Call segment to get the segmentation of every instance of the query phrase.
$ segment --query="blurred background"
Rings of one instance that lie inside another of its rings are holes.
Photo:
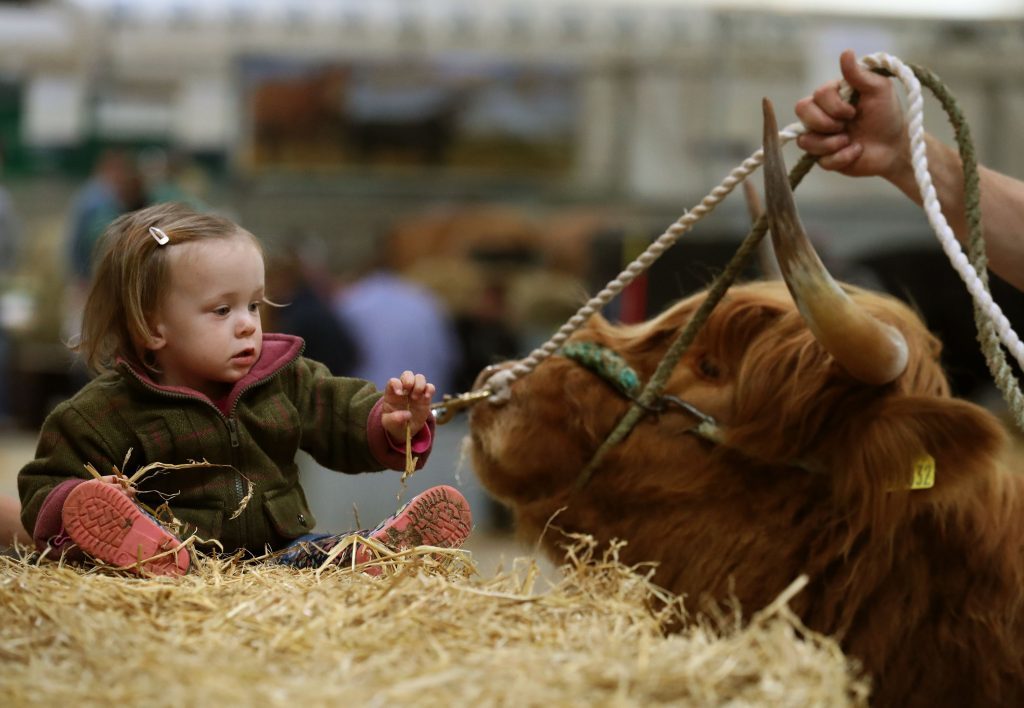
[[[0,493],[14,494],[17,469],[33,454],[36,430],[49,410],[88,380],[62,343],[75,333],[95,240],[117,214],[154,202],[179,199],[226,214],[259,236],[268,248],[270,296],[291,304],[265,327],[303,335],[310,354],[336,371],[382,381],[407,367],[428,373],[441,394],[467,391],[480,367],[533,349],[760,144],[760,98],[771,97],[782,124],[794,121],[793,104],[824,81],[838,77],[838,53],[885,51],[935,71],[962,105],[981,161],[1020,179],[1024,169],[1024,4],[1018,0],[773,2],[656,0],[0,0],[0,465]],[[854,180],[814,171],[796,192],[805,224],[838,277],[891,292],[916,304],[946,345],[945,359],[957,393],[1002,411],[974,337],[970,302],[920,211],[880,180]],[[460,453],[465,421],[441,426],[431,463],[400,492],[396,476],[337,476],[304,459],[305,485],[323,530],[351,528],[357,507],[361,525],[370,526],[420,489],[443,482],[458,485],[473,502],[479,530],[503,533],[508,522],[479,488]],[[731,255],[750,225],[746,205],[736,193],[607,308],[610,317],[640,320],[707,283]],[[1023,322],[1021,294],[995,281],[994,295],[1019,332]],[[925,127],[952,143],[945,115],[928,95]]]

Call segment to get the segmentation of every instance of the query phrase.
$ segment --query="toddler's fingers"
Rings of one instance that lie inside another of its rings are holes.
[[[127,482],[127,478],[114,475],[105,475],[100,478],[103,482],[117,486],[119,489],[130,497],[136,497],[136,491],[134,487],[130,486]]]
[[[403,396],[405,393],[405,388],[401,380],[393,377],[388,380],[387,391],[397,396]]]
[[[401,380],[405,391],[407,392],[411,390],[414,386],[416,381],[415,374],[409,370],[405,370],[401,375]]]
[[[385,414],[382,416],[382,420],[385,424],[389,423],[394,426],[400,426],[412,419],[412,413],[405,409],[399,409]]]
[[[410,394],[412,399],[417,400],[421,399],[424,395],[428,384],[424,375],[420,374],[416,374],[413,381]]]

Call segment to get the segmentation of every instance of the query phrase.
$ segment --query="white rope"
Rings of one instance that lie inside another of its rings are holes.
[[[1024,368],[1024,345],[974,269],[944,216],[929,171],[924,138],[923,117],[923,101],[920,82],[910,68],[897,58],[883,52],[862,57],[860,63],[869,68],[885,68],[899,78],[907,92],[908,106],[908,131],[910,135],[912,159],[915,177],[922,196],[925,214],[949,260],[965,284],[976,306],[988,313],[1002,342],[1020,365]],[[843,88],[849,93],[848,88],[843,80]]]
[[[942,213],[928,168],[923,127],[923,101],[920,83],[912,70],[897,58],[883,52],[861,57],[860,63],[869,68],[886,68],[899,78],[907,91],[908,105],[908,127],[915,178],[921,191],[925,213],[947,256],[965,284],[977,306],[988,312],[1001,340],[1020,365],[1024,368],[1024,346],[974,270]],[[507,400],[511,383],[529,373],[554,352],[596,312],[609,302],[642,273],[698,221],[710,213],[737,185],[748,177],[763,161],[763,149],[759,149],[736,168],[693,209],[676,221],[637,258],[601,291],[576,312],[550,339],[512,367],[498,372],[486,383],[492,394],[488,400],[496,404]],[[807,130],[798,122],[787,126],[778,133],[783,146]],[[840,80],[840,94],[846,101],[853,92],[845,80]]]
[[[486,382],[492,393],[488,400],[494,404],[507,400],[511,383],[529,373],[545,359],[551,355],[596,312],[609,302],[637,277],[650,267],[658,258],[695,224],[710,213],[737,185],[748,177],[763,161],[763,149],[758,149],[736,168],[695,207],[677,220],[639,256],[602,290],[577,311],[550,339],[512,367],[498,372]],[[783,145],[805,132],[804,126],[798,122],[787,126],[779,132],[780,141]]]

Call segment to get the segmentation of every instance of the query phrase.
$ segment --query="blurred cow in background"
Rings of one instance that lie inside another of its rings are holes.
[[[336,154],[345,125],[343,106],[349,80],[349,71],[342,67],[325,67],[304,75],[267,79],[253,86],[249,98],[253,124],[252,146],[258,160],[276,164],[284,162],[322,161],[324,154]]]
[[[998,467],[1006,434],[996,418],[978,405],[952,398],[939,360],[940,344],[910,308],[893,298],[834,283],[810,248],[797,216],[781,160],[774,117],[765,102],[765,181],[772,236],[785,283],[755,283],[731,288],[668,379],[664,396],[580,486],[580,473],[628,409],[639,388],[621,375],[629,366],[640,383],[650,378],[668,346],[705,298],[701,293],[638,325],[616,326],[597,316],[573,336],[564,351],[511,385],[507,402],[477,404],[470,419],[474,468],[488,490],[512,508],[522,534],[535,540],[549,522],[565,531],[590,534],[602,543],[624,538],[622,557],[627,563],[656,562],[656,582],[699,603],[737,599],[747,615],[767,605],[801,573],[810,583],[790,604],[810,628],[839,638],[845,651],[859,659],[874,679],[874,701],[879,705],[1024,705],[1024,514],[1021,479]],[[551,555],[560,556],[559,535],[549,530],[542,539]],[[620,356],[611,384],[594,373]],[[584,366],[569,353],[589,346]]]

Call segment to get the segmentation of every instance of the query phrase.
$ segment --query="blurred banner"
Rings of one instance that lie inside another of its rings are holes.
[[[578,69],[556,65],[501,63],[468,56],[440,56],[415,60],[386,60],[325,63],[281,60],[265,58],[244,60],[242,66],[251,129],[247,143],[245,164],[256,167],[267,165],[391,167],[420,166],[488,170],[564,173],[570,165],[578,107]]]

